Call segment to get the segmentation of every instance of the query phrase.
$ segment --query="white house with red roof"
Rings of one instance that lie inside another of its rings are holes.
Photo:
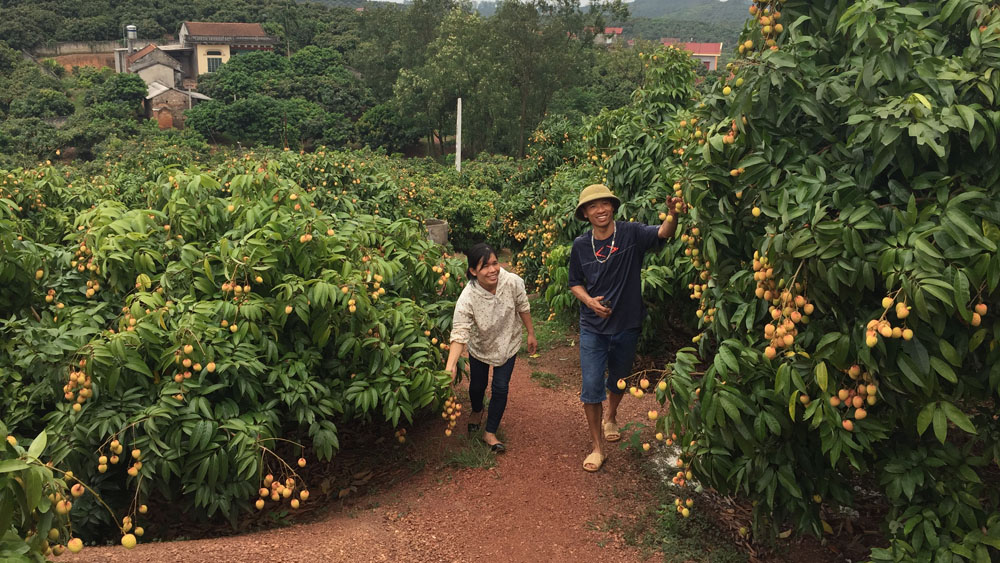
[[[596,33],[593,40],[596,45],[606,46],[610,46],[619,41],[623,33],[624,29],[623,27],[605,27],[603,32]],[[594,32],[597,30],[592,27],[586,27],[584,31]]]

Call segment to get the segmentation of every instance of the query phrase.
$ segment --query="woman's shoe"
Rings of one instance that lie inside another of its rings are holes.
[[[497,453],[502,453],[506,451],[505,445],[501,442],[497,442],[497,443],[492,445],[490,448],[492,452]]]

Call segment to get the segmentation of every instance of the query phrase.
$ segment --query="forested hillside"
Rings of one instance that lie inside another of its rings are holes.
[[[425,152],[441,155],[449,150],[443,141],[454,134],[456,98],[465,100],[465,153],[471,155],[482,151],[523,156],[530,134],[546,116],[574,119],[625,104],[641,78],[641,63],[636,57],[595,46],[588,38],[588,27],[600,23],[602,12],[580,7],[559,11],[541,4],[508,2],[487,19],[471,11],[469,5],[449,0],[422,0],[406,6],[389,3],[371,4],[365,11],[276,0],[238,0],[214,5],[200,0],[182,0],[168,7],[146,0],[123,5],[100,0],[83,0],[65,9],[53,1],[32,3],[15,0],[0,28],[0,39],[6,39],[11,47],[25,49],[54,40],[113,40],[123,24],[137,24],[140,36],[160,40],[186,20],[259,21],[280,43],[276,52],[237,55],[217,72],[202,76],[198,89],[213,99],[188,110],[188,134],[199,134],[210,143],[297,148],[363,146],[398,152],[425,140]],[[0,98],[0,143],[12,149],[6,159],[50,157],[56,149],[77,148],[76,155],[88,157],[101,151],[98,145],[110,136],[126,138],[138,132],[143,91],[140,79],[130,112],[110,111],[98,89],[114,72],[81,68],[65,74],[59,65],[18,62],[18,53],[5,50],[10,63],[0,69],[0,81],[11,84]],[[66,118],[69,128],[62,127],[56,118]]]
[[[332,7],[312,2],[299,4],[286,0],[237,0],[229,2],[213,2],[206,0],[139,0],[124,2],[109,0],[80,0],[74,3],[55,0],[8,0],[3,3],[3,16],[0,20],[0,39],[15,49],[30,49],[50,42],[115,40],[122,38],[125,25],[137,25],[140,38],[159,39],[166,35],[176,35],[182,21],[219,21],[264,23],[268,32],[288,40],[288,46],[293,49],[312,44],[330,44],[347,28],[353,28],[357,13],[351,7]]]
[[[742,23],[747,18],[747,11],[752,2],[744,0],[635,0],[627,5],[632,16],[638,18],[666,18],[707,22],[731,22]]]
[[[741,24],[733,22],[708,22],[693,20],[679,20],[668,18],[649,19],[645,18],[634,18],[623,24],[624,33],[627,37],[640,39],[655,40],[665,37],[676,38],[683,41],[704,42],[723,42],[724,54],[733,51],[741,30]]]

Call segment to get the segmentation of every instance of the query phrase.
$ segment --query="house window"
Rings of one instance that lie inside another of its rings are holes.
[[[211,73],[217,71],[223,62],[222,57],[222,52],[217,50],[206,51],[207,57],[207,72]]]

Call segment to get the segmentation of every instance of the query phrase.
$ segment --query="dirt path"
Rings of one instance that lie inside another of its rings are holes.
[[[462,562],[482,560],[521,562],[553,562],[600,561],[606,563],[643,561],[642,555],[605,526],[611,518],[628,519],[643,503],[654,502],[638,481],[637,463],[629,453],[615,448],[601,471],[593,475],[582,470],[582,461],[591,448],[578,395],[579,366],[576,348],[566,347],[545,351],[537,360],[519,357],[511,382],[508,406],[501,428],[509,449],[492,469],[443,467],[441,459],[463,443],[459,438],[442,438],[443,424],[429,423],[409,435],[410,448],[427,462],[425,470],[387,490],[365,499],[361,509],[333,513],[317,522],[251,534],[204,540],[141,544],[129,552],[120,547],[86,548],[82,553],[62,560],[77,562],[246,562],[250,561],[317,562],[321,561]],[[620,422],[639,419],[640,412],[652,403],[626,398],[620,412]],[[549,390],[531,379],[533,369],[557,374],[564,384]],[[464,431],[466,421],[463,417],[456,429]]]

